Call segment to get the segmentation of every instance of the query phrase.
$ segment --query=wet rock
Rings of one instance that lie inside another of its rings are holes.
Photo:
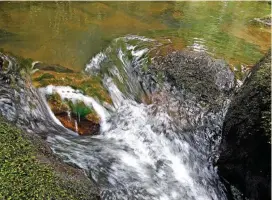
[[[84,102],[75,102],[62,100],[60,95],[58,93],[54,93],[51,95],[47,95],[47,100],[50,107],[55,116],[59,119],[63,126],[73,131],[78,133],[80,135],[95,135],[99,133],[100,125],[100,120],[98,116],[95,112],[91,112],[91,108],[85,105]]]
[[[251,200],[267,200],[271,198],[270,192],[271,184],[271,177],[270,173],[271,167],[271,98],[271,68],[271,50],[267,55],[256,64],[240,89],[234,95],[226,115],[224,122],[222,136],[222,143],[220,148],[221,152],[220,157],[217,163],[218,165],[220,174],[227,183],[227,185],[234,186],[240,190],[245,196]]]
[[[204,53],[193,52],[185,51],[180,52],[174,52],[164,57],[157,58],[153,63],[150,70],[154,70],[158,73],[163,73],[162,76],[166,81],[171,83],[176,87],[181,90],[186,91],[186,93],[191,93],[195,97],[197,102],[206,102],[214,104],[219,104],[218,100],[222,99],[222,94],[230,94],[233,88],[234,84],[234,75],[230,70],[228,65],[222,60],[212,58]]]
[[[163,112],[169,115],[182,133],[187,133],[189,139],[190,135],[195,135],[195,144],[201,144],[196,147],[197,149],[211,155],[210,160],[216,159],[218,155],[218,147],[221,137],[221,130],[227,106],[235,84],[234,74],[226,63],[221,60],[215,59],[204,53],[185,51],[173,52],[163,57],[158,57],[152,61],[152,65],[141,74],[142,82],[142,86],[148,95],[153,105],[156,105],[152,111],[154,115],[158,112]],[[156,131],[168,133],[168,129],[164,127],[156,127]]]

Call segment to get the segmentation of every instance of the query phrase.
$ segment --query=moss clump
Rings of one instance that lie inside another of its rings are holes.
[[[73,114],[74,114],[81,117],[81,118],[85,118],[88,114],[94,113],[93,109],[89,108],[91,107],[86,106],[84,102],[80,101],[79,101],[75,103],[74,103],[71,101],[69,101],[68,104]]]
[[[60,95],[58,93],[54,93],[52,94],[47,96],[47,99],[52,110],[55,114],[70,111],[75,115],[81,117],[79,118],[84,118],[88,115],[91,114],[96,115],[96,114],[92,107],[85,105],[86,104],[82,101],[79,101],[73,102],[70,100],[62,100]]]
[[[47,99],[50,106],[50,107],[55,114],[57,114],[69,111],[70,110],[69,106],[66,102],[62,101],[62,100],[59,94],[58,93],[54,93],[50,95],[47,95]]]
[[[22,136],[22,132],[9,123],[7,123],[0,117],[0,191],[0,199],[11,199],[15,200],[28,199],[82,199],[77,197],[64,187],[65,183],[54,173],[52,168],[45,164],[39,163],[35,155],[37,155],[36,148],[26,139]]]

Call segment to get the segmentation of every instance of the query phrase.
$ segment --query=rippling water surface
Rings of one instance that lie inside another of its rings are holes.
[[[113,39],[129,34],[140,35],[155,39],[168,39],[169,43],[165,43],[166,49],[181,49],[189,47],[197,51],[207,51],[234,64],[254,64],[270,46],[271,30],[251,23],[255,17],[263,17],[270,14],[270,5],[266,2],[0,2],[0,47],[19,55],[46,62],[64,65],[78,70],[83,69],[87,61],[96,54],[107,47]]]

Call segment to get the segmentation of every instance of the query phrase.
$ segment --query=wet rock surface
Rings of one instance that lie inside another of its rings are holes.
[[[234,84],[234,75],[230,70],[228,65],[222,60],[212,58],[204,53],[193,52],[185,51],[180,52],[174,52],[164,57],[160,57],[154,60],[150,70],[155,71],[160,76],[168,82],[175,86],[180,90],[186,90],[186,93],[189,93],[195,96],[195,100],[198,102],[217,104],[217,101],[221,99],[222,94],[226,95],[230,94],[233,88]]]
[[[271,174],[270,176],[271,164],[271,107],[271,51],[267,55],[256,64],[242,86],[234,95],[224,121],[222,137],[222,143],[220,149],[221,153],[217,165],[218,165],[220,174],[227,183],[236,187],[248,198],[252,200],[265,200],[271,198],[270,190],[271,186]]]

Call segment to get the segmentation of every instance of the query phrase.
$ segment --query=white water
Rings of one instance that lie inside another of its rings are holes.
[[[113,78],[124,80],[131,92],[138,87],[136,79],[131,73],[131,62],[127,61],[125,57],[126,53],[119,48],[116,55],[123,65],[124,72],[120,74],[120,69],[113,65],[109,73],[104,75],[104,86],[108,89],[115,108],[109,111],[92,98],[85,96],[69,87],[49,86],[45,89],[47,94],[59,93],[62,99],[68,98],[73,101],[80,100],[93,107],[101,119],[101,134],[93,137],[78,137],[72,138],[63,136],[52,136],[47,139],[55,152],[63,157],[67,162],[71,162],[90,172],[90,176],[96,181],[101,190],[101,199],[113,199],[164,200],[222,200],[226,198],[216,170],[209,161],[212,150],[208,148],[207,140],[203,139],[211,137],[206,133],[212,132],[210,127],[215,127],[216,133],[219,134],[223,112],[215,113],[209,112],[188,100],[180,101],[177,96],[169,92],[166,84],[163,92],[158,93],[156,98],[160,100],[150,105],[136,102],[130,94],[121,92]],[[101,64],[108,56],[109,50],[100,53],[92,59],[85,70],[99,72]],[[177,107],[173,106],[178,100],[184,112],[197,114],[187,114],[194,123],[187,122],[181,115],[179,122],[168,113],[177,112]],[[127,49],[133,51],[133,61],[140,66],[144,52],[148,52],[145,47],[136,51],[131,45],[127,45]],[[203,125],[206,120],[211,117],[215,120],[209,120],[209,126],[205,127],[205,131],[196,128],[189,132],[184,129],[188,124]],[[149,43],[148,39],[129,36],[123,40],[136,39]]]
[[[104,107],[99,104],[94,98],[83,95],[80,90],[75,90],[72,88],[68,86],[56,86],[50,85],[44,88],[41,88],[42,93],[44,93],[48,95],[52,95],[54,93],[58,93],[60,96],[62,100],[70,100],[74,103],[78,102],[79,101],[84,102],[84,104],[93,108],[100,117],[100,119],[101,127],[105,128],[109,126],[107,124],[106,122],[109,115],[109,114]]]
[[[75,131],[78,132],[78,124],[76,120],[74,121],[75,125]]]

